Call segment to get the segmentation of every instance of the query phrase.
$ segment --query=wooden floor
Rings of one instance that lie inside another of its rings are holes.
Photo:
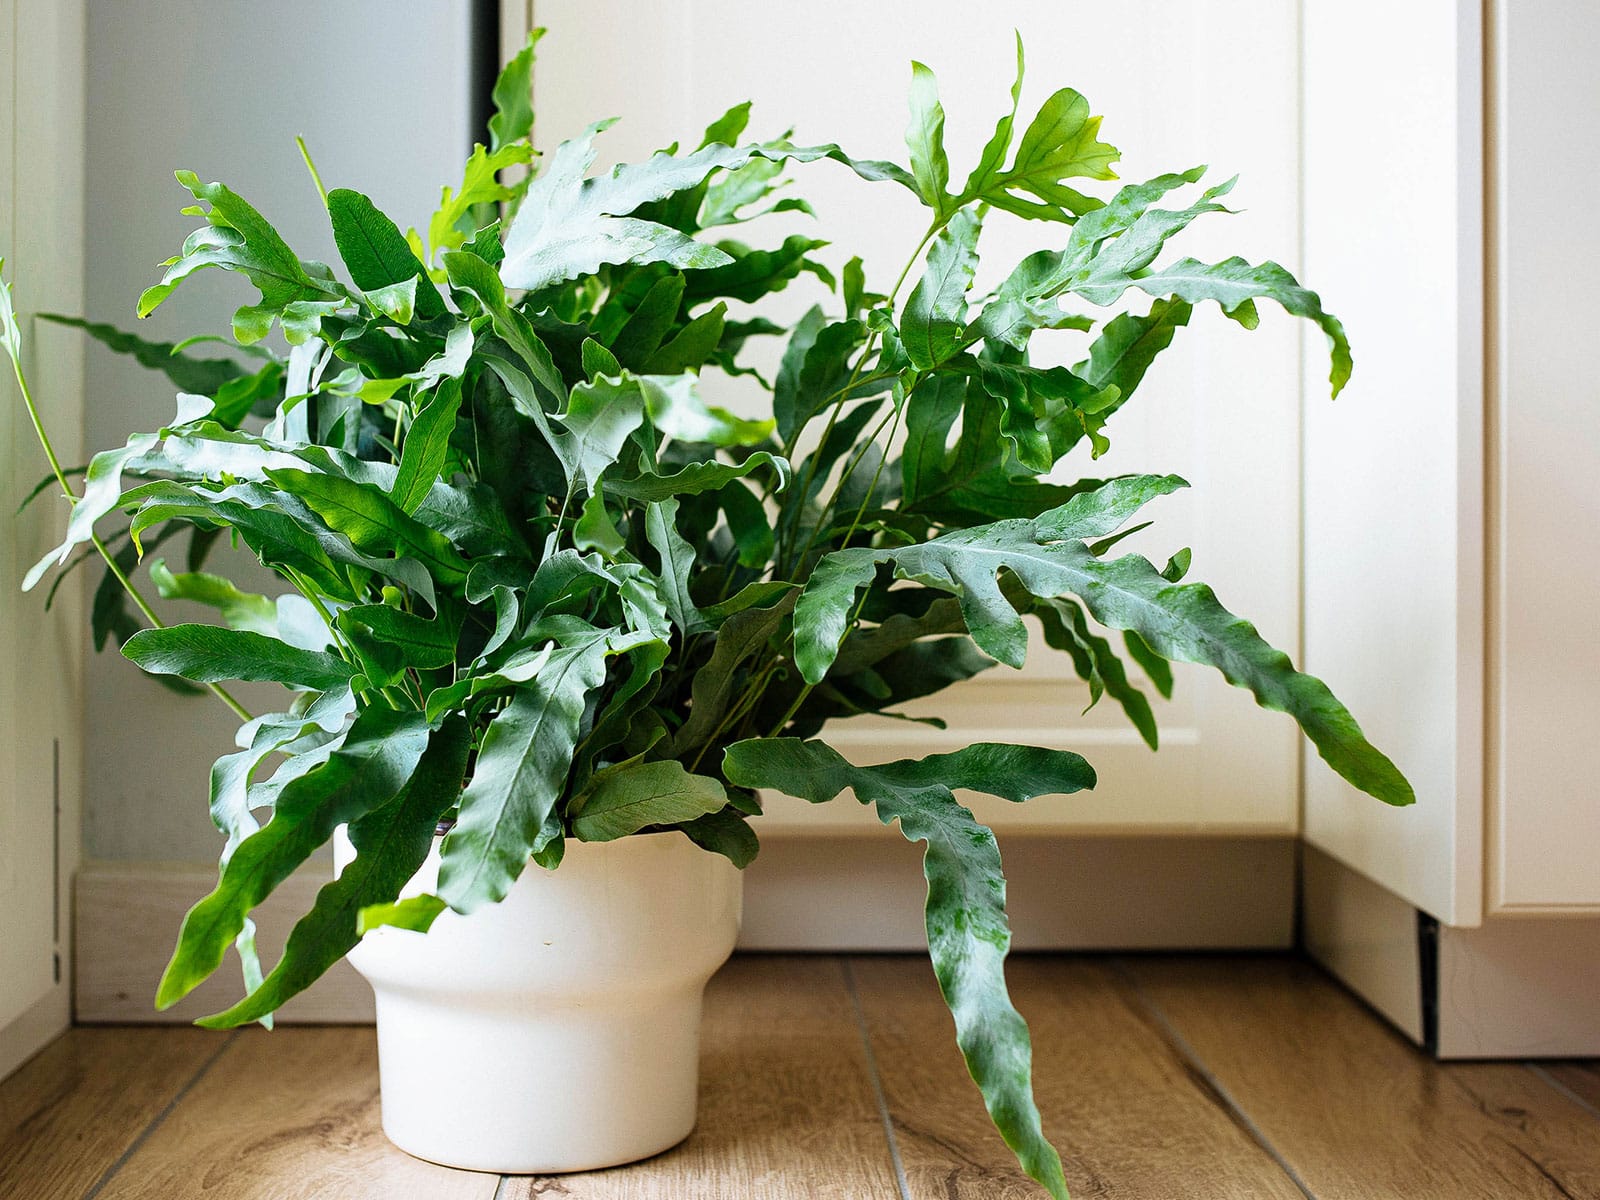
[[[374,1035],[370,1028],[301,1027],[214,1034],[187,1028],[80,1028],[68,1034],[0,1085],[0,1197],[4,1200],[532,1200],[777,1200],[1002,1200],[1043,1195],[1019,1175],[966,1077],[926,960],[912,957],[737,957],[714,981],[708,993],[699,1130],[679,1149],[632,1167],[580,1175],[507,1179],[448,1170],[411,1159],[388,1145],[380,1130]],[[1182,1200],[1272,1198],[1448,1200],[1600,1197],[1600,1067],[1595,1063],[1434,1064],[1314,967],[1288,957],[1017,957],[1010,970],[1015,999],[1035,1031],[1037,1091],[1047,1130],[1066,1156],[1074,1196]]]

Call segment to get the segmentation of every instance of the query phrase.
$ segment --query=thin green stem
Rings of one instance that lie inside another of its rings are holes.
[[[13,352],[11,356],[15,378],[35,433],[54,475],[66,498],[76,504],[78,497],[70,486],[41,418],[17,353]],[[90,540],[109,570],[153,628],[162,630],[165,626],[98,536],[91,532]],[[221,701],[242,721],[249,721],[253,716],[226,690],[218,683],[206,683],[205,687]]]
[[[739,701],[731,706],[706,740],[700,747],[688,768],[691,772],[695,771],[706,752],[728,728],[745,715],[759,699],[764,687],[779,664],[779,660],[771,660],[754,678],[752,683],[741,696]]]
[[[328,204],[328,196],[322,180],[311,156],[303,136],[296,135],[295,141],[325,209]]]

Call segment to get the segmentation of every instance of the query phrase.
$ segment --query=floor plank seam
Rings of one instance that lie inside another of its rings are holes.
[[[1572,1089],[1548,1071],[1548,1069],[1537,1063],[1524,1063],[1525,1067],[1545,1084],[1576,1105],[1592,1117],[1600,1120],[1600,1110],[1586,1098]]]
[[[85,1193],[81,1200],[94,1200],[175,1110],[240,1036],[241,1030],[235,1029],[201,1065],[192,1076]]]
[[[838,961],[851,1002],[862,1043],[869,1077],[872,1086],[901,1200],[912,1200],[902,1158],[899,1149],[893,1121],[877,1065],[868,1027],[860,1000],[852,965],[850,959],[841,957]]]
[[[1121,964],[1112,962],[1106,968],[1119,982],[1191,1072],[1209,1088],[1235,1121],[1277,1165],[1307,1200],[1319,1200],[1312,1189],[1222,1082],[1210,1069],[1159,1007]]]

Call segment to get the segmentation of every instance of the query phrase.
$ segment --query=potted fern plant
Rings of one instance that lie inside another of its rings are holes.
[[[179,172],[203,222],[138,303],[145,316],[199,269],[239,273],[259,293],[231,322],[254,367],[151,348],[119,330],[88,328],[183,380],[173,421],[94,457],[77,488],[52,451],[22,367],[23,328],[0,286],[0,334],[70,515],[65,539],[27,584],[89,544],[134,609],[98,606],[126,656],[145,670],[211,690],[243,723],[211,774],[210,811],[225,840],[218,885],[187,914],[156,1000],[170,1006],[238,952],[247,989],[209,1028],[260,1021],[348,954],[378,994],[385,1129],[402,1148],[445,1163],[497,1171],[563,1170],[622,1162],[665,1149],[693,1126],[699,996],[738,930],[738,871],[755,857],[762,789],[823,803],[850,794],[924,850],[928,947],[967,1062],[993,1119],[1029,1174],[1058,1198],[1066,1185],[1032,1099],[1028,1032],[1006,995],[1004,883],[995,839],[953,795],[965,787],[1019,802],[1093,787],[1094,769],[1074,752],[994,743],[890,764],[851,763],[820,738],[829,722],[894,708],[992,667],[1021,667],[1032,620],[1096,690],[1126,674],[1103,628],[1165,689],[1168,660],[1206,664],[1297,722],[1331,769],[1383,802],[1410,803],[1412,789],[1333,695],[1186,575],[1187,553],[1163,567],[1113,548],[1145,505],[1186,485],[1173,475],[1055,481],[1047,476],[1074,447],[1103,449],[1110,421],[1196,306],[1209,301],[1249,328],[1266,299],[1326,333],[1335,396],[1352,369],[1342,326],[1280,265],[1163,257],[1167,242],[1198,216],[1227,211],[1198,169],[1111,188],[1117,158],[1082,95],[1063,88],[1022,128],[1014,99],[964,183],[953,183],[933,74],[913,65],[908,165],[853,159],[837,146],[742,140],[749,106],[732,108],[695,147],[590,176],[599,122],[532,167],[529,42],[496,87],[500,109],[425,233],[403,231],[356,190],[324,195],[341,265],[302,261],[254,208],[225,186]],[[898,280],[874,293],[854,258],[834,277],[804,236],[752,249],[730,227],[798,199],[773,195],[786,169],[805,166],[911,191],[927,211]],[[331,838],[340,865],[269,970],[257,961],[250,910]],[[150,565],[158,592],[212,605],[218,623],[164,625],[129,576],[144,551],[182,531],[192,538],[189,570]],[[1035,220],[1041,244],[985,296],[971,289],[984,224]],[[200,565],[221,536],[247,548],[282,581],[282,596],[251,595]],[[828,281],[837,298],[787,325],[750,313],[804,270]],[[225,689],[234,680],[274,681],[288,690],[281,711],[252,716]],[[770,411],[750,420],[711,402],[730,375],[760,387]],[[1077,366],[1035,366],[1029,351],[1037,336],[1080,338]],[[740,357],[752,338],[781,339],[781,365],[769,381]],[[1110,689],[1144,727],[1131,683]],[[277,327],[288,353],[262,348]]]

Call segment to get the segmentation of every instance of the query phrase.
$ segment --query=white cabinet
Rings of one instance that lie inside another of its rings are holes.
[[[1306,254],[1308,271],[1342,299],[1358,357],[1351,397],[1366,414],[1355,430],[1308,410],[1306,423],[1305,642],[1308,667],[1396,733],[1396,757],[1418,787],[1416,810],[1382,811],[1329,778],[1307,778],[1305,835],[1321,852],[1305,882],[1311,948],[1393,1018],[1445,1056],[1600,1054],[1600,738],[1600,637],[1593,614],[1600,581],[1600,399],[1575,279],[1600,256],[1589,200],[1600,181],[1600,149],[1587,133],[1600,109],[1593,62],[1600,49],[1600,10],[1589,3],[1363,3],[1305,6]],[[1350,87],[1350,63],[1361,58],[1362,87]]]
[[[0,507],[7,529],[0,541],[0,888],[0,1077],[66,1025],[68,1018],[68,881],[77,858],[78,782],[80,773],[82,608],[74,585],[65,586],[50,614],[41,613],[40,597],[18,592],[23,573],[55,540],[61,517],[60,502],[46,495],[20,520],[11,515],[45,469],[27,415],[15,392],[9,361],[0,358]],[[77,311],[81,303],[82,14],[80,5],[46,0],[0,0],[0,95],[19,98],[0,115],[0,254],[7,258],[5,273],[25,311]],[[57,327],[23,321],[34,390],[65,460],[76,463],[81,452],[81,354],[76,337]]]

